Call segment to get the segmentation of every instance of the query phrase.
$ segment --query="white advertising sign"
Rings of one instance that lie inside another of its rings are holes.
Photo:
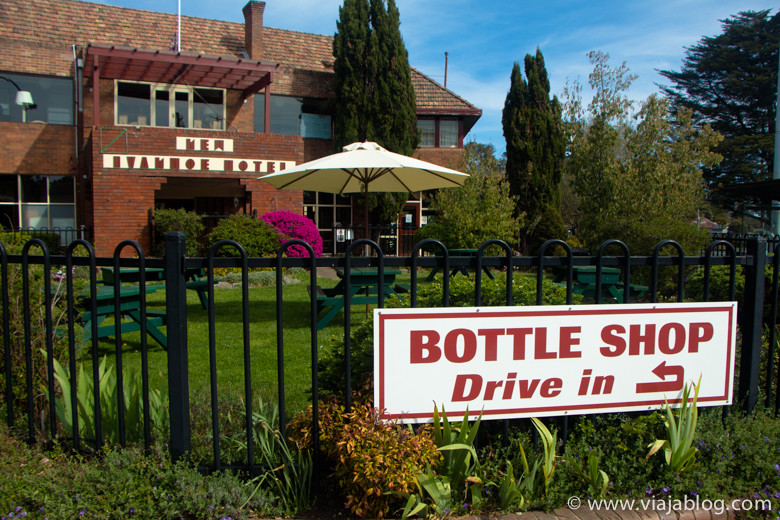
[[[737,306],[735,302],[462,308],[375,309],[374,313],[374,371],[375,405],[384,412],[382,417],[408,423],[431,421],[435,403],[451,417],[482,414],[485,419],[521,418],[654,409],[677,400],[684,384],[701,382],[698,403],[703,406],[731,404],[735,353]]]

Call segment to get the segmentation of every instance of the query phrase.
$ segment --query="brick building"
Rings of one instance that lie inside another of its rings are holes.
[[[333,223],[350,224],[353,220],[351,198],[322,193],[278,191],[256,177],[334,152],[328,101],[332,96],[332,37],[266,27],[263,22],[264,2],[252,0],[243,8],[244,24],[181,16],[180,52],[176,50],[178,16],[69,0],[4,0],[0,4],[0,182],[0,218],[4,228],[62,228],[83,226],[91,230],[98,255],[111,254],[120,240],[135,239],[148,251],[150,243],[150,215],[155,208],[182,207],[208,216],[241,212],[260,215],[271,210],[285,209],[309,215],[318,223],[328,250],[333,244]],[[463,139],[482,111],[417,71],[412,69],[421,141],[415,156],[451,167],[462,151]],[[419,201],[412,200],[404,211],[403,221],[418,226],[422,215]],[[34,106],[17,98],[18,91],[30,91]]]

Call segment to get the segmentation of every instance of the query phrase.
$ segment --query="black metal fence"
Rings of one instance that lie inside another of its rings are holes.
[[[242,275],[241,330],[245,380],[244,411],[249,449],[243,468],[251,472],[256,468],[251,447],[253,406],[252,371],[259,370],[250,353],[249,314],[252,301],[248,287],[248,272],[252,267],[276,270],[276,317],[277,389],[281,432],[285,432],[287,421],[284,357],[286,344],[283,269],[293,267],[309,269],[309,294],[318,292],[318,267],[342,268],[348,283],[351,267],[374,267],[378,269],[399,268],[410,271],[410,304],[416,307],[422,272],[438,267],[443,275],[443,306],[449,306],[451,274],[462,268],[469,271],[475,282],[474,306],[481,306],[485,268],[506,273],[505,305],[515,304],[512,279],[521,270],[536,274],[536,305],[544,304],[544,276],[555,269],[566,288],[566,302],[572,303],[574,267],[594,266],[596,278],[594,304],[606,303],[615,296],[602,294],[600,280],[605,268],[621,269],[624,303],[637,301],[629,286],[638,281],[648,286],[642,301],[685,301],[687,277],[694,268],[704,272],[701,301],[709,301],[714,268],[726,273],[724,299],[735,300],[740,270],[744,278],[744,293],[739,302],[740,344],[735,402],[752,410],[762,393],[777,414],[780,398],[775,382],[780,373],[775,364],[777,349],[775,338],[780,245],[768,254],[765,240],[753,237],[739,254],[730,242],[714,241],[702,256],[686,256],[678,243],[662,241],[649,256],[632,256],[623,242],[607,241],[594,256],[575,256],[563,241],[549,241],[535,257],[517,257],[506,243],[495,240],[484,243],[476,256],[451,256],[443,244],[429,239],[413,247],[409,257],[387,257],[377,243],[362,239],[351,241],[341,257],[314,258],[310,246],[296,239],[283,245],[276,258],[248,258],[239,244],[227,240],[214,245],[206,258],[186,258],[183,234],[168,233],[164,258],[146,258],[138,244],[128,240],[118,245],[112,258],[95,257],[88,241],[73,241],[65,255],[50,255],[41,240],[28,241],[21,252],[11,253],[0,243],[0,279],[2,283],[3,413],[7,426],[24,432],[31,442],[42,435],[70,440],[76,449],[84,443],[99,447],[106,441],[100,410],[105,404],[98,392],[94,392],[95,430],[82,437],[75,406],[65,418],[56,410],[57,382],[76,401],[77,377],[91,378],[95,389],[100,387],[101,328],[97,318],[101,306],[95,297],[83,308],[77,309],[78,291],[74,284],[74,271],[77,266],[89,273],[84,282],[92,295],[100,293],[99,268],[137,270],[137,309],[124,308],[129,290],[120,285],[111,294],[112,313],[135,313],[140,334],[141,388],[138,398],[144,402],[142,440],[148,448],[151,441],[149,350],[147,330],[162,314],[166,323],[169,448],[175,458],[192,452],[188,352],[188,309],[185,292],[194,285],[187,273],[203,270],[202,286],[208,301],[210,393],[212,408],[213,469],[221,469],[221,443],[216,366],[214,275],[216,268],[240,268]],[[316,442],[319,400],[317,306],[312,297],[308,309],[310,329],[312,429]],[[347,291],[343,315],[346,386],[343,397],[347,407],[351,407],[351,298]],[[116,320],[113,331],[117,403],[125,403],[121,320]],[[165,311],[156,315],[146,307],[147,277],[157,272],[164,281]],[[67,385],[63,385],[55,367],[54,342],[64,339],[67,353]],[[76,364],[79,349],[88,349],[93,371],[79,376]],[[127,444],[125,406],[117,406],[118,443]],[[309,258],[288,258],[283,255],[291,245],[300,245],[309,252]],[[60,304],[65,313],[58,323],[50,310],[56,307],[54,285],[62,288]],[[237,252],[234,257],[217,257],[214,252],[227,245]],[[505,251],[502,256],[483,256],[483,251],[490,246]],[[44,367],[35,358],[39,348],[46,352]],[[376,305],[383,307],[383,287],[379,284]],[[371,256],[355,256],[367,246],[375,252]],[[762,335],[768,329],[768,349],[762,350]],[[551,256],[553,248],[564,248],[564,256]],[[665,281],[673,290],[663,293],[660,286]],[[46,382],[35,388],[36,373]],[[79,338],[78,327],[83,325],[86,337]],[[45,334],[33,334],[38,325]],[[41,394],[49,398],[35,404]],[[36,302],[44,309],[37,315]]]
[[[66,246],[76,240],[80,240],[93,241],[92,228],[87,226],[71,227],[55,227],[49,228],[44,227],[28,228],[2,229],[6,233],[22,233],[34,237],[39,237],[51,234],[59,235],[61,245]]]

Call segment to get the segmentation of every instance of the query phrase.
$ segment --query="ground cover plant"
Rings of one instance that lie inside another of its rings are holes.
[[[277,516],[285,512],[278,499],[255,483],[226,472],[205,477],[185,461],[172,463],[164,445],[156,446],[148,455],[136,447],[120,450],[106,449],[101,455],[88,458],[72,455],[58,449],[42,451],[39,447],[24,445],[0,430],[0,468],[5,478],[0,479],[0,515],[4,518],[64,519],[69,518],[133,518],[154,520],[171,518],[240,519]]]

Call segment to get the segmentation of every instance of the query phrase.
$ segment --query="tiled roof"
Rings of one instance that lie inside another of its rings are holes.
[[[71,44],[85,46],[90,43],[100,43],[152,49],[169,49],[174,41],[177,24],[177,15],[69,0],[1,0],[0,5],[0,40],[25,41],[36,47],[45,46],[69,48]],[[278,63],[291,86],[293,76],[299,73],[319,75],[333,73],[332,36],[310,34],[265,26],[263,38],[265,47],[262,62]],[[186,16],[181,17],[181,47],[183,51],[213,56],[241,57],[245,49],[244,24]],[[412,68],[412,76],[419,112],[480,115],[481,111],[473,105]]]

